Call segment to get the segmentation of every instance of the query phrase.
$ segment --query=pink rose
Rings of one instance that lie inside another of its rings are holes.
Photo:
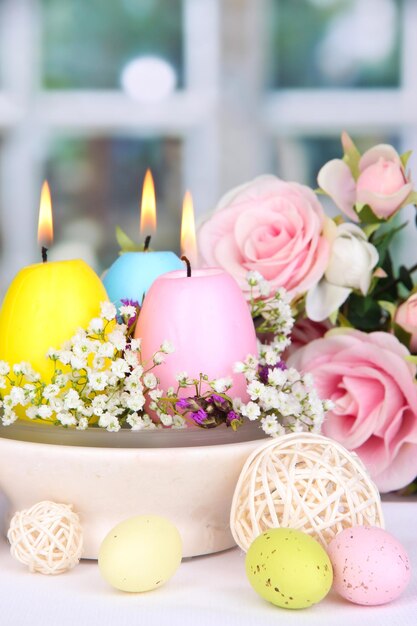
[[[392,146],[385,144],[380,144],[370,149],[360,156],[350,137],[343,132],[342,140],[345,156],[344,160],[340,159],[334,159],[325,164],[318,173],[318,184],[333,200],[340,210],[355,222],[360,221],[360,211],[364,205],[370,206],[374,214],[381,219],[388,219],[402,207],[413,201],[412,184],[406,174],[404,166],[399,155]]]
[[[417,353],[417,292],[409,297],[406,301],[399,306],[395,315],[395,322],[411,335],[410,344],[410,349],[413,353]]]
[[[244,291],[249,291],[245,279],[248,271],[258,271],[274,288],[285,287],[292,297],[302,294],[319,281],[326,268],[329,255],[329,243],[322,233],[325,219],[322,207],[311,189],[303,185],[285,182],[270,175],[260,177],[247,184],[232,190],[222,198],[215,211],[199,230],[199,248],[204,264],[220,266],[233,275]]]
[[[385,492],[404,487],[417,476],[417,388],[415,382],[416,367],[404,359],[410,354],[394,335],[383,332],[364,333],[353,329],[336,329],[328,332],[324,338],[318,339],[296,352],[289,360],[289,364],[304,372],[310,372],[313,376],[319,397],[331,399],[335,407],[329,412],[323,425],[323,434],[335,439],[360,456],[380,490]]]

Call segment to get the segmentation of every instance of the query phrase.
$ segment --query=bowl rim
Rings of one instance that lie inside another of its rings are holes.
[[[260,422],[245,421],[243,425],[235,431],[231,428],[224,425],[211,429],[205,429],[194,427],[179,429],[168,428],[149,430],[145,429],[141,430],[122,429],[117,432],[109,432],[101,428],[89,428],[83,431],[65,427],[18,420],[14,424],[7,426],[0,424],[0,440],[9,440],[23,442],[73,447],[102,448],[115,449],[119,448],[139,449],[186,448],[236,444],[256,440],[261,441],[268,437],[261,428]]]

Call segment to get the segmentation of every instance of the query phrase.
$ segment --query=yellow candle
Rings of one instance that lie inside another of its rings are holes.
[[[35,264],[22,269],[13,280],[5,297],[0,313],[0,358],[12,364],[24,361],[30,363],[35,370],[41,374],[44,381],[49,381],[53,370],[53,363],[45,356],[49,348],[60,348],[64,342],[72,337],[79,327],[86,327],[91,319],[100,313],[100,303],[108,299],[103,284],[93,270],[81,260],[73,260]]]
[[[86,327],[91,319],[99,314],[101,302],[109,300],[103,285],[96,273],[82,260],[69,260],[71,261],[45,262],[26,267],[17,274],[9,288],[0,311],[0,359],[12,364],[24,361],[30,363],[35,370],[40,373],[44,382],[49,382],[54,369],[53,364],[46,356],[49,348],[60,348],[65,341],[70,339],[80,327]],[[41,201],[43,207],[50,202],[49,191],[46,195],[44,188]],[[44,226],[40,219],[39,233],[41,239],[45,237],[42,230]],[[50,231],[47,238],[52,239],[52,221],[49,217]]]

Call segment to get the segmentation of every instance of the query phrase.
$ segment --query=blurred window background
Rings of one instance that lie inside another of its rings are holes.
[[[341,155],[339,136],[345,128],[363,150],[378,142],[391,142],[401,151],[417,148],[417,36],[417,2],[413,0],[139,0],[0,0],[0,293],[20,267],[38,260],[36,229],[41,183],[47,177],[51,187],[55,220],[55,240],[50,258],[84,257],[100,273],[115,259],[118,249],[114,233],[117,223],[139,242],[139,209],[142,183],[147,167],[153,171],[157,195],[158,229],[154,248],[178,250],[182,196],[187,188],[192,192],[197,216],[209,211],[225,191],[266,171],[316,187],[317,170],[327,160]],[[416,245],[411,228],[400,250]]]

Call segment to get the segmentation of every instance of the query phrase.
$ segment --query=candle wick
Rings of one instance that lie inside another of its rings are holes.
[[[149,235],[147,236],[146,236],[144,244],[144,251],[149,251],[149,247],[151,239],[151,236]]]
[[[47,255],[48,249],[46,247],[42,246],[41,252],[42,256],[42,262],[45,263],[47,262]]]
[[[187,268],[187,277],[191,277],[191,264],[189,260],[185,255],[181,256],[181,260],[186,264]]]

